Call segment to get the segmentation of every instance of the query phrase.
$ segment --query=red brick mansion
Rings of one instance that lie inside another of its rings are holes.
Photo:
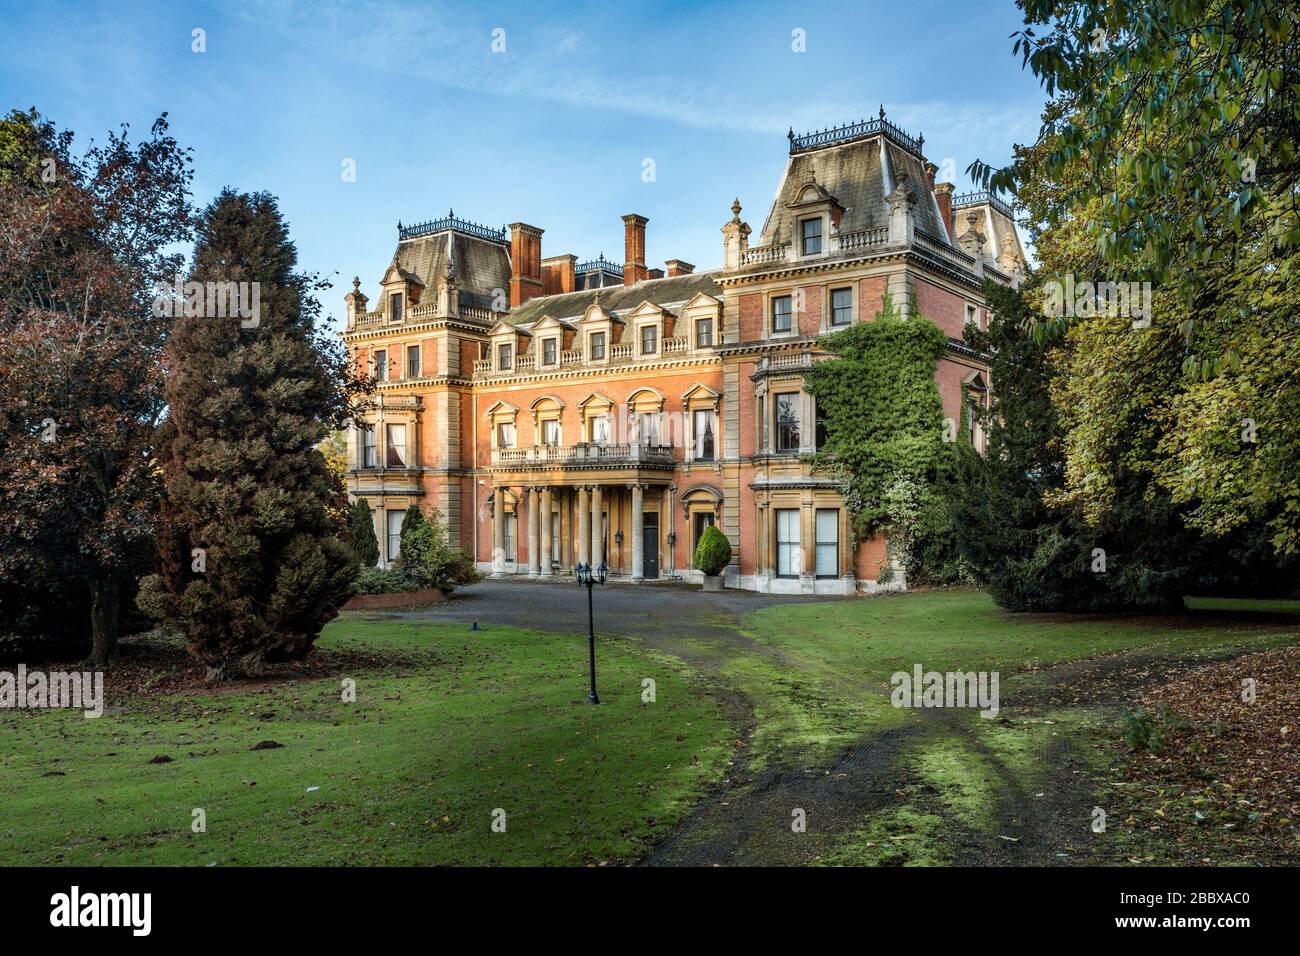
[[[345,341],[356,360],[379,378],[368,427],[349,434],[348,491],[371,504],[384,563],[396,558],[402,514],[411,502],[443,514],[453,542],[471,550],[486,573],[546,577],[570,574],[576,563],[605,563],[616,580],[691,578],[694,545],[707,525],[719,525],[734,547],[727,585],[761,591],[832,593],[876,590],[887,560],[883,538],[851,544],[840,488],[805,461],[818,441],[817,408],[803,389],[803,373],[819,360],[818,335],[877,316],[885,294],[903,311],[914,306],[950,337],[936,374],[947,417],[960,422],[962,403],[985,401],[990,384],[987,368],[961,338],[966,321],[986,322],[981,280],[1015,283],[1023,273],[1025,258],[1008,207],[985,193],[957,197],[922,154],[922,143],[885,120],[881,118],[789,139],[789,155],[776,197],[757,232],[744,220],[738,200],[721,226],[720,266],[703,272],[676,258],[655,269],[646,262],[646,217],[624,215],[624,262],[542,254],[543,229],[520,222],[498,231],[453,217],[402,228],[373,309],[357,279],[347,301]]]

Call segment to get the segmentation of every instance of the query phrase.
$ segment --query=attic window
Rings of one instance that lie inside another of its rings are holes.
[[[802,220],[801,225],[802,247],[802,256],[820,254],[822,250],[822,219],[817,217]]]
[[[509,344],[500,344],[498,347],[498,353],[497,371],[506,371],[511,370],[513,365],[512,356],[512,346]]]
[[[395,322],[400,322],[403,318],[403,295],[400,293],[394,293],[390,295],[390,321]]]
[[[558,340],[555,338],[548,338],[543,341],[543,348],[542,359],[543,365],[551,366],[557,364],[558,354]]]
[[[590,351],[592,360],[603,360],[605,357],[605,332],[593,332],[590,336]]]

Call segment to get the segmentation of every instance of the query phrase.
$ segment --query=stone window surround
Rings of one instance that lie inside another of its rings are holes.
[[[488,410],[488,416],[491,448],[496,451],[499,447],[498,438],[499,433],[497,425],[507,423],[515,426],[515,447],[518,447],[519,438],[517,421],[518,409],[501,400]]]
[[[759,382],[755,389],[756,408],[761,408],[761,413],[755,416],[756,446],[759,455],[787,455],[808,454],[815,451],[815,410],[813,397],[804,391],[802,377],[798,375],[771,375]],[[777,408],[776,395],[798,393],[800,448],[790,451],[776,451],[777,432],[776,421]]]
[[[563,446],[564,440],[563,414],[565,406],[561,400],[551,395],[545,395],[537,398],[531,403],[530,408],[533,424],[533,447],[540,447],[546,444],[543,440],[544,423],[548,421],[558,421],[559,434],[558,439],[554,444]]]
[[[695,461],[694,452],[696,443],[695,426],[695,411],[705,410],[713,412],[714,454],[713,459],[704,459],[703,464],[718,465],[722,457],[722,429],[720,409],[722,396],[702,383],[697,383],[681,396],[681,400],[684,416],[684,462],[689,463]]]

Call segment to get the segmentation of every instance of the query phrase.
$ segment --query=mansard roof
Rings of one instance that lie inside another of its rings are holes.
[[[719,272],[716,270],[667,278],[644,280],[631,286],[614,286],[532,298],[506,315],[504,320],[517,324],[534,322],[547,315],[566,320],[580,318],[599,296],[599,303],[608,311],[630,311],[645,302],[659,306],[688,301],[702,292],[720,298],[721,290],[715,279]]]
[[[782,181],[760,236],[750,245],[763,246],[792,240],[792,224],[798,211],[789,208],[800,204],[805,187],[813,183],[844,207],[838,231],[843,234],[888,226],[887,196],[905,175],[916,199],[914,209],[917,228],[941,240],[946,234],[927,184],[929,180],[924,161],[918,154],[899,145],[883,133],[791,154]]]
[[[511,272],[507,247],[500,244],[449,230],[400,241],[393,261],[402,271],[416,275],[428,288],[436,288],[443,277],[450,254],[459,288],[459,303],[489,308],[493,306],[494,290],[508,290]]]

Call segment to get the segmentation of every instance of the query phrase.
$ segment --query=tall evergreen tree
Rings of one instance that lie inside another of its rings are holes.
[[[364,499],[358,498],[353,504],[350,511],[349,524],[351,547],[358,566],[362,568],[373,568],[379,561],[380,553],[372,516],[371,509]]]
[[[161,457],[166,483],[166,533],[161,562],[173,621],[186,633],[191,654],[208,663],[212,677],[256,672],[264,662],[303,656],[352,591],[357,570],[344,528],[332,516],[341,489],[318,446],[328,431],[346,421],[355,387],[340,344],[315,324],[320,308],[313,294],[326,284],[295,271],[296,252],[273,196],[223,191],[202,214],[183,317],[177,320],[168,348],[167,419]],[[217,283],[257,283],[260,307],[252,318],[217,314],[212,298]],[[203,309],[192,304],[197,292]]]

